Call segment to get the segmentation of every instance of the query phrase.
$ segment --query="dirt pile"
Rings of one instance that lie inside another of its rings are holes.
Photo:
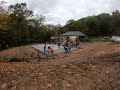
[[[33,62],[33,60],[37,60],[40,56],[41,57],[45,57],[45,55],[43,53],[39,52],[30,46],[28,45],[29,46],[24,46],[18,47],[11,49],[10,49],[0,52],[0,61],[4,62],[2,61],[6,62],[10,61],[11,62],[28,62],[32,60]],[[39,56],[38,58],[38,53],[39,55]]]

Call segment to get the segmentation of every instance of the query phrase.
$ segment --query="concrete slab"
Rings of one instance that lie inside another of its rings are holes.
[[[54,53],[55,54],[60,54],[65,52],[63,45],[62,47],[61,45],[59,49],[58,46],[59,45],[53,44],[46,44],[46,47],[47,47],[46,51],[47,51],[49,46],[52,47],[53,46],[55,50]],[[40,44],[36,45],[31,45],[32,47],[44,53],[44,46],[45,44]],[[73,48],[70,50],[76,50],[78,48]]]
[[[59,49],[58,46],[59,45],[53,44],[46,44],[46,48],[47,47],[46,51],[47,51],[49,46],[52,47],[53,46],[55,50],[54,54],[59,54],[64,52],[64,47],[62,46],[61,45]],[[32,45],[32,47],[42,52],[44,52],[44,46],[45,44],[39,44],[37,45]]]

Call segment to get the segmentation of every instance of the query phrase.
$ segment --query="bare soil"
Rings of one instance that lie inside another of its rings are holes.
[[[19,47],[11,49],[10,49],[0,52],[0,56],[1,60],[0,65],[0,90],[120,90],[120,45],[119,43],[105,42],[99,42],[97,43],[89,43],[85,44],[83,49],[81,49],[65,54],[64,53],[56,56],[53,57],[55,58],[48,57],[50,58],[42,58],[38,60],[37,55],[37,51],[29,46]],[[8,62],[10,58],[14,58],[12,57],[23,57],[19,60],[25,59],[22,61],[18,62]],[[45,55],[41,54],[39,55],[42,57],[46,57]],[[22,62],[25,60],[29,61],[27,62]]]

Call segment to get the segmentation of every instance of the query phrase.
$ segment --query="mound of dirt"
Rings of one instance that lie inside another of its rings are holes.
[[[41,52],[40,52],[28,45],[29,46],[23,46],[10,49],[0,52],[0,61],[4,62],[2,61],[7,62],[7,61],[14,62],[28,62],[32,60],[32,61],[37,59],[41,57],[42,58],[43,57],[47,57]],[[38,58],[38,54],[39,52],[39,56]]]

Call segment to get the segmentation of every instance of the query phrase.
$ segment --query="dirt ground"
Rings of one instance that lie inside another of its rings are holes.
[[[84,48],[65,54],[64,53],[56,56],[53,58],[42,58],[38,61],[37,55],[37,51],[32,48],[29,46],[19,47],[3,51],[0,52],[0,90],[120,90],[120,43],[104,42],[98,42],[96,43],[88,43],[83,45]],[[9,59],[13,57],[22,57],[22,59],[29,59],[28,62],[7,62],[6,58],[7,59]],[[46,57],[42,54],[40,54],[41,58],[42,56]]]

